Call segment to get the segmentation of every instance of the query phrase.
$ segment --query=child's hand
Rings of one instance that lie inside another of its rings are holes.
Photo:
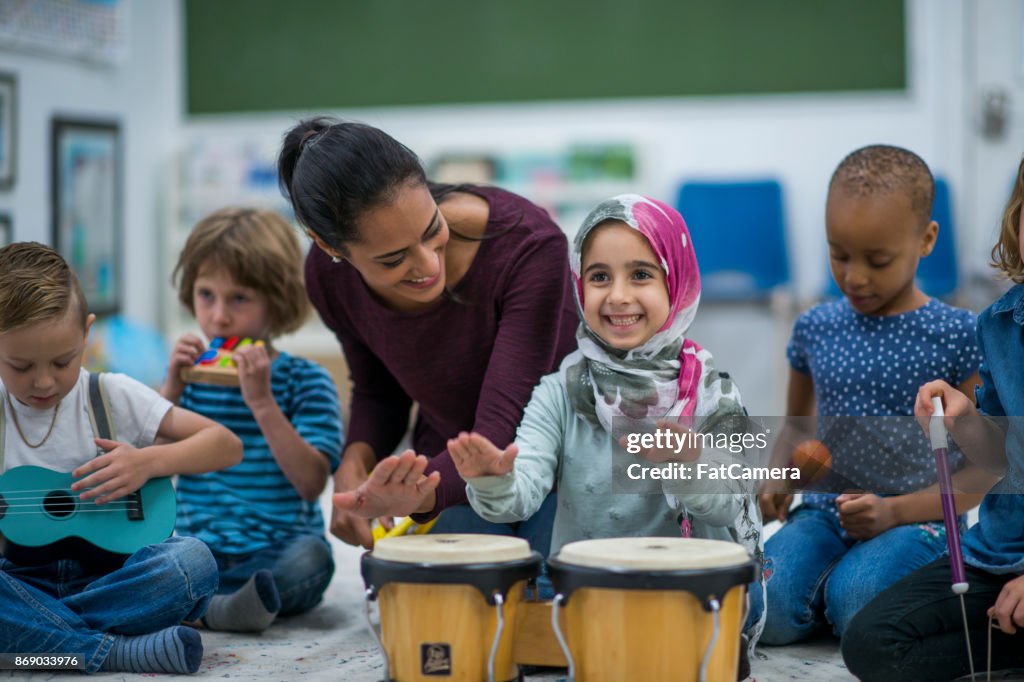
[[[1024,576],[1019,576],[1004,585],[997,598],[995,605],[989,608],[987,613],[988,617],[995,617],[998,621],[1000,630],[1008,635],[1016,634],[1016,627],[1024,627]]]
[[[877,536],[898,524],[891,500],[873,494],[859,493],[844,493],[835,498],[840,517],[840,524],[853,539],[866,540]]]
[[[519,449],[513,442],[504,451],[500,450],[485,437],[476,433],[461,432],[458,437],[447,441],[447,447],[456,467],[463,479],[469,479],[484,476],[498,476],[507,474],[514,470],[514,462]]]
[[[84,491],[79,496],[81,500],[95,499],[97,505],[113,501],[138,490],[151,478],[148,456],[128,443],[96,438],[94,443],[108,452],[93,459],[74,470],[72,476],[78,480],[70,486],[73,491]]]
[[[271,390],[271,360],[265,344],[249,345],[233,352],[232,358],[237,367],[241,390],[244,401],[251,411],[255,411],[259,408],[274,400]]]
[[[418,455],[412,450],[406,450],[401,455],[387,457],[377,464],[367,479],[354,490],[335,493],[332,498],[334,507],[367,519],[389,516],[406,516],[418,512],[429,496],[433,494],[440,481],[440,473],[435,471],[428,476],[422,475],[428,463],[426,457]]]
[[[641,449],[637,455],[652,463],[681,462],[692,462],[698,460],[701,454],[701,448],[699,440],[691,437],[692,430],[675,420],[663,419],[656,422],[656,428],[660,431],[670,431],[685,439],[686,446],[677,452],[675,447],[665,448],[655,448]],[[626,437],[619,438],[619,444],[624,450],[628,445]],[[672,435],[673,440],[677,437]]]
[[[780,493],[762,492],[758,497],[760,507],[764,523],[777,519],[781,522],[785,522],[788,517],[788,513],[794,499],[794,495],[790,493]]]
[[[953,434],[955,417],[965,415],[978,414],[974,404],[966,395],[956,388],[941,380],[936,380],[923,385],[919,390],[914,404],[914,413],[926,436],[929,434],[929,420],[935,411],[931,399],[936,396],[941,397],[943,405],[944,423],[948,432]]]
[[[200,338],[192,334],[183,334],[176,342],[170,357],[168,372],[161,394],[176,404],[184,388],[184,384],[180,375],[181,369],[192,367],[197,359],[205,350],[205,345]]]

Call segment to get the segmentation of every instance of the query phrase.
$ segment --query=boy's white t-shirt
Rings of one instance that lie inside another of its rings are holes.
[[[12,396],[9,404],[5,395],[0,395],[0,408],[4,410],[3,470],[7,470],[17,466],[34,465],[61,472],[70,472],[98,455],[88,409],[88,390],[89,372],[82,368],[78,381],[70,393],[61,400],[53,431],[43,445],[35,449],[28,447],[19,434],[11,413],[12,405],[17,414],[17,421],[29,442],[37,443],[44,438],[53,419],[53,408],[41,410],[24,405]],[[124,374],[107,373],[101,379],[116,441],[129,443],[138,449],[154,443],[159,426],[173,405],[156,391]],[[5,394],[6,390],[0,381],[0,394]]]

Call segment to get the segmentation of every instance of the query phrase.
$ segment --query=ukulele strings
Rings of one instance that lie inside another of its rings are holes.
[[[7,491],[6,492],[0,489],[0,495],[21,495],[29,493],[45,493],[47,494],[55,492],[66,492],[79,494],[86,491],[71,491],[67,489],[49,487],[51,488],[37,489],[22,489]],[[91,490],[96,487],[91,488],[86,489]]]
[[[121,512],[139,509],[138,501],[132,500],[118,499],[102,505],[98,505],[92,500],[81,500],[80,495],[94,488],[73,492],[50,488],[32,490],[0,491],[0,499],[4,500],[5,506],[0,504],[0,509],[4,510],[4,516],[47,514],[66,512],[90,513],[111,512]],[[44,502],[48,495],[54,492],[64,493],[69,497],[74,498],[69,501],[54,500],[49,503]],[[9,511],[31,507],[32,511]],[[47,493],[47,495],[34,495],[34,493]],[[45,505],[45,509],[37,508]]]
[[[106,508],[89,509],[67,510],[70,511],[74,511],[76,514],[95,513],[123,512],[131,510],[129,507],[120,507],[122,508],[104,509]],[[31,511],[11,512],[5,513],[3,517],[0,518],[6,518],[7,516],[28,515],[35,515],[44,514],[53,515],[46,512],[36,510],[38,511]]]
[[[93,501],[91,500],[83,500],[80,498],[76,498],[70,501],[61,500],[54,500],[48,503],[46,502],[46,498],[3,498],[8,507],[37,507],[41,504],[51,507],[69,506],[74,507],[81,504],[86,505]],[[16,504],[18,503],[30,503],[28,504]]]

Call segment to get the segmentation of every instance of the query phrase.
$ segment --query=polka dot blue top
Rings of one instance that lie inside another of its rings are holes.
[[[786,353],[793,370],[811,375],[816,398],[819,435],[831,448],[833,470],[842,480],[839,488],[857,487],[880,494],[899,494],[924,488],[936,481],[934,458],[928,442],[912,417],[914,401],[921,384],[940,378],[956,387],[978,371],[981,359],[976,339],[976,317],[972,312],[947,305],[935,299],[915,310],[887,317],[858,314],[845,298],[812,307],[797,319]],[[804,499],[806,504],[827,501],[810,492]],[[880,417],[884,419],[821,419],[825,417]],[[962,467],[962,456],[953,461],[954,469]]]

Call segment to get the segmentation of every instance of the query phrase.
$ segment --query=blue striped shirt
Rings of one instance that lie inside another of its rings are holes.
[[[245,449],[242,463],[224,470],[195,475],[180,475],[178,482],[178,534],[199,537],[217,553],[240,554],[255,552],[302,534],[324,535],[324,523],[318,501],[305,502],[282,472],[255,418],[245,403],[239,388],[197,384],[186,385],[180,401],[181,406],[214,420],[228,428],[240,438]],[[342,428],[336,387],[327,372],[313,362],[281,352],[271,364],[271,390],[278,405],[301,437],[328,459],[330,471],[334,472],[339,465],[342,440]]]

